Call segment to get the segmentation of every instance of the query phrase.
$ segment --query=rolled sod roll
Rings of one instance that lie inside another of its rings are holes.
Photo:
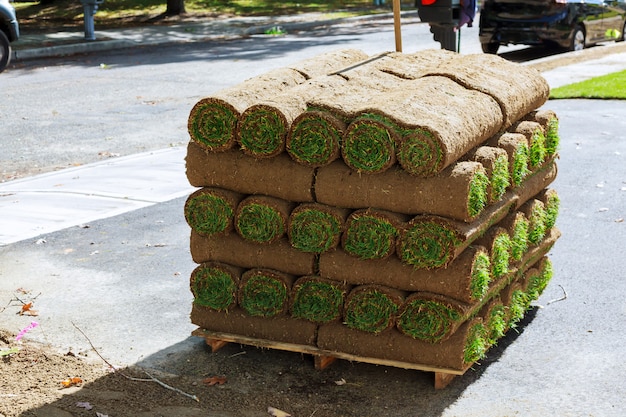
[[[294,208],[295,204],[288,201],[269,196],[251,195],[242,200],[237,207],[234,216],[234,224],[238,234],[243,238],[252,242],[264,244],[270,244],[275,242],[284,236],[287,230],[287,221],[291,211]]]
[[[414,177],[397,166],[382,173],[374,175],[360,175],[341,161],[336,161],[329,165],[318,169],[315,184],[315,194],[318,202],[332,206],[356,209],[373,207],[398,213],[411,215],[428,213],[466,222],[473,221],[486,207],[488,179],[485,170],[480,163],[469,161],[458,162],[437,175],[429,178]]]
[[[320,255],[319,264],[319,272],[321,276],[355,285],[375,284],[413,292],[422,291],[440,294],[465,303],[473,303],[482,299],[487,293],[491,279],[491,261],[486,248],[476,245],[472,245],[465,250],[445,268],[433,269],[418,269],[403,263],[395,256],[380,260],[364,260],[356,258],[339,249]]]
[[[347,82],[339,76],[323,76],[309,80],[282,93],[248,107],[240,116],[237,126],[237,140],[242,151],[257,158],[264,158],[273,157],[285,150],[287,136],[295,119],[307,110],[307,100],[325,92],[330,89],[338,89]],[[289,147],[293,149],[294,145],[293,140]]]
[[[475,318],[462,324],[457,332],[445,341],[436,344],[414,339],[403,334],[395,328],[376,334],[352,329],[340,323],[332,323],[321,325],[318,332],[317,346],[321,349],[337,352],[342,352],[362,358],[371,358],[375,364],[384,361],[391,361],[391,365],[400,366],[404,364],[412,365],[416,368],[430,371],[439,370],[443,371],[448,370],[460,373],[465,371],[485,353],[487,342],[484,336],[484,327],[480,318]]]
[[[530,298],[524,289],[520,280],[519,280],[512,283],[503,290],[502,295],[502,299],[503,303],[506,307],[506,318],[507,328],[513,328],[517,327],[517,323],[523,318],[527,310],[530,306]]]
[[[526,271],[524,277],[526,284],[526,291],[532,301],[537,300],[541,295],[553,277],[553,267],[552,263],[548,257],[544,256],[534,267]]]
[[[530,247],[520,264],[517,270],[523,272],[530,268],[542,259],[541,258],[547,255],[561,235],[560,230],[556,227],[549,230],[543,240],[538,245]]]
[[[546,163],[538,170],[531,173],[524,181],[521,185],[512,190],[518,197],[517,204],[517,208],[527,201],[541,193],[545,189],[555,180],[558,172],[556,161],[553,160]]]
[[[190,284],[191,290],[194,297],[194,305],[202,306],[219,311],[226,311],[235,306],[237,299],[237,290],[239,282],[243,269],[223,263],[217,262],[204,262],[194,269],[191,275]]]
[[[432,76],[404,82],[396,89],[372,95],[369,104],[358,113],[371,119],[378,118],[387,124],[392,123],[395,128],[393,133],[399,137],[399,141],[396,156],[402,168],[413,175],[425,177],[434,175],[455,162],[465,153],[499,131],[503,121],[500,107],[489,95],[467,89],[445,77]],[[377,137],[375,130],[371,132],[370,141],[384,144],[392,134],[391,129],[384,129],[382,125],[377,127]],[[346,132],[345,138],[351,135],[350,125]]]
[[[335,248],[339,245],[345,222],[350,212],[349,210],[317,203],[305,203],[298,206],[292,211],[288,220],[288,237],[292,247],[298,250],[309,253],[321,253]]]
[[[487,190],[488,196],[488,201],[492,203],[500,200],[510,185],[509,157],[507,152],[503,148],[488,146],[480,146],[469,151],[462,159],[481,163],[485,169],[487,177],[489,178],[489,185]]]
[[[546,152],[548,157],[555,155],[558,149],[560,141],[559,126],[559,119],[554,111],[546,109],[530,112],[525,118],[525,120],[533,121],[538,123],[542,126],[545,133],[546,145]]]
[[[341,145],[341,141],[346,128],[345,123],[330,113],[319,111],[306,111],[296,117],[291,126],[286,139],[286,150],[293,160],[301,164],[312,167],[319,167],[327,165],[340,157]]]
[[[559,213],[560,207],[560,199],[556,190],[547,188],[539,193],[537,196],[538,199],[544,203],[546,214],[545,222],[547,230],[555,226],[557,218]]]
[[[307,320],[317,323],[325,323],[339,320],[342,315],[345,297],[349,289],[348,286],[340,282],[313,275],[298,278],[292,287],[290,312],[293,317]]]
[[[490,255],[491,275],[495,281],[496,280],[509,273],[509,267],[511,263],[511,254],[512,244],[510,236],[507,229],[501,227],[497,225],[491,228],[473,243],[486,247],[489,254]]]
[[[510,237],[511,243],[511,258],[512,264],[515,264],[521,260],[528,249],[529,245],[528,237],[530,224],[524,213],[517,211],[515,211],[506,216],[498,225],[506,229]]]
[[[501,201],[492,205],[478,218],[470,223],[454,221],[444,217],[428,215],[420,215],[413,218],[401,232],[396,245],[396,254],[403,263],[419,268],[433,269],[445,267],[473,242],[492,226],[504,218],[517,201],[517,196],[509,192]]]
[[[511,126],[511,131],[515,133],[523,134],[529,142],[529,169],[534,170],[543,164],[547,156],[546,139],[543,127],[539,123],[530,121],[520,121]]]
[[[530,245],[538,245],[544,238],[548,230],[546,226],[546,220],[547,216],[544,203],[537,199],[530,199],[518,209],[525,215],[529,222],[528,240]]]
[[[524,135],[515,133],[506,133],[495,135],[484,143],[488,146],[498,147],[503,149],[507,152],[509,159],[509,165],[511,185],[513,187],[519,186],[530,172],[529,165],[529,154],[528,141]]]
[[[218,261],[240,266],[244,268],[265,268],[272,269],[295,275],[305,275],[314,273],[316,266],[315,254],[300,251],[292,247],[286,238],[281,239],[269,245],[261,245],[245,240],[235,233],[220,237],[204,237],[192,231],[190,241],[190,246],[192,258],[196,263],[211,261]]]
[[[423,77],[431,73],[435,69],[446,64],[455,58],[455,54],[449,51],[440,49],[430,49],[413,53],[391,52],[387,52],[371,57],[363,66],[351,68],[347,71],[342,71],[341,75],[345,77],[349,80],[356,77],[362,77],[363,73],[380,72],[393,75],[398,78],[406,80],[412,80]]]
[[[439,343],[450,337],[466,319],[471,306],[437,294],[419,292],[412,294],[406,298],[398,313],[397,327],[400,332],[412,338],[432,343]]]
[[[384,259],[392,255],[395,251],[396,240],[400,230],[408,220],[408,216],[402,215],[388,211],[368,208],[354,211],[348,216],[342,236],[341,241],[343,250],[347,253],[361,259]]]
[[[314,201],[312,190],[315,173],[314,169],[295,163],[287,154],[281,154],[274,158],[258,160],[244,154],[236,149],[218,153],[207,152],[194,142],[189,142],[186,160],[186,174],[191,185],[198,187],[218,187],[235,191],[244,194],[262,194],[296,202],[310,202]]]
[[[247,314],[251,316],[272,317],[286,313],[289,307],[289,296],[292,285],[295,280],[295,276],[278,271],[260,268],[255,268],[247,271],[242,274],[237,295],[238,304]]]
[[[187,198],[184,208],[184,215],[186,220],[190,227],[198,233],[204,235],[225,234],[231,231],[233,227],[233,219],[238,205],[245,195],[228,190],[210,187],[195,191]]]
[[[244,110],[258,101],[272,97],[278,93],[306,81],[305,76],[295,69],[280,68],[249,79],[237,85],[219,91],[197,102],[191,110],[188,120],[188,131],[192,140],[208,150],[214,152],[229,149],[235,145],[236,127],[239,117]]]
[[[343,160],[347,166],[360,173],[371,174],[383,172],[393,166],[396,161],[396,152],[395,148],[399,138],[394,130],[393,125],[381,118],[374,115],[364,114],[352,121],[347,128],[342,141],[341,151]]]
[[[548,100],[550,88],[547,82],[537,70],[511,62],[495,55],[485,54],[479,54],[461,55],[457,54],[454,58],[446,62],[430,74],[448,77],[467,88],[475,90],[493,97],[500,105],[503,116],[503,122],[502,129],[508,127],[531,111],[536,109],[542,105]]]
[[[347,296],[343,313],[343,321],[348,327],[366,332],[379,333],[392,327],[395,325],[398,310],[404,301],[405,293],[396,289],[378,285],[364,285],[353,288]]]
[[[216,311],[193,304],[191,315],[191,322],[201,328],[210,332],[223,333],[232,336],[254,338],[258,344],[264,343],[264,347],[272,347],[272,343],[278,342],[310,346],[315,346],[317,324],[305,320],[295,319],[287,315],[279,315],[272,317],[249,316],[244,310],[236,307],[227,312]]]
[[[505,335],[507,328],[507,310],[499,296],[496,296],[486,304],[483,307],[477,316],[482,317],[482,318],[486,333],[487,342],[488,346],[495,345],[499,339]]]

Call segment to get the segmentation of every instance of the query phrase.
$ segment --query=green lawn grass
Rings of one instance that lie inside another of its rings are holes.
[[[613,73],[580,82],[559,87],[552,90],[550,96],[551,99],[573,99],[577,98],[586,99],[626,99],[626,70],[619,72]]]

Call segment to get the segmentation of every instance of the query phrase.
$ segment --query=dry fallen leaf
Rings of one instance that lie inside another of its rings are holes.
[[[283,411],[270,406],[267,411],[268,411],[269,414],[274,417],[291,417],[291,415]]]
[[[79,385],[83,383],[83,381],[81,378],[77,377],[72,377],[74,378],[69,378],[61,382],[64,388],[67,388],[72,386]]]
[[[38,316],[38,312],[32,309],[33,304],[34,303],[30,302],[28,303],[23,305],[21,309],[18,314],[20,315],[37,316]]]
[[[210,386],[217,385],[222,385],[226,383],[228,378],[224,377],[212,376],[213,377],[205,378],[202,382],[205,384]]]
[[[342,380],[334,381],[336,385],[340,385],[338,386],[344,385],[346,384],[346,380],[344,378],[340,379]]]

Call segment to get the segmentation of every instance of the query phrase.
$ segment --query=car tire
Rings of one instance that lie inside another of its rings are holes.
[[[497,54],[500,45],[496,42],[491,42],[487,43],[481,43],[481,47],[483,52],[489,54]]]
[[[623,42],[626,38],[625,34],[626,30],[626,20],[623,26],[622,31],[622,32],[618,39],[617,38],[616,42]]]
[[[581,26],[577,26],[573,31],[569,49],[571,51],[579,51],[584,49],[586,44],[586,34],[584,30]]]
[[[10,61],[11,57],[11,48],[10,43],[5,33],[0,30],[0,72],[2,72],[8,65]]]

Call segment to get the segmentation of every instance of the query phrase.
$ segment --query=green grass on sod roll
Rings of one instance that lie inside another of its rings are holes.
[[[217,195],[205,193],[197,195],[189,198],[185,205],[184,210],[185,218],[191,228],[201,234],[208,235],[220,233],[226,230],[232,221],[234,214],[234,210],[225,199]]]
[[[287,146],[287,151],[295,161],[309,166],[320,167],[328,164],[334,160],[338,155],[341,145],[343,132],[337,129],[337,126],[329,122],[323,117],[321,112],[309,112],[311,113],[301,117],[293,124],[290,135],[290,139]],[[316,114],[321,116],[315,117]]]
[[[550,260],[546,258],[542,265],[542,267],[537,273],[530,276],[527,289],[527,292],[531,300],[536,300],[543,292],[552,278],[553,274],[553,268],[552,264]]]
[[[398,305],[392,301],[388,295],[379,291],[373,290],[371,291],[362,291],[350,298],[346,306],[346,311],[344,319],[347,326],[351,328],[373,333],[378,333],[390,327],[394,320],[398,310]]]
[[[521,144],[516,150],[513,157],[512,182],[514,186],[520,186],[525,178],[527,177],[530,172],[529,165],[529,150],[527,146]]]
[[[252,155],[261,157],[274,155],[281,152],[284,147],[284,142],[287,132],[287,127],[284,120],[275,113],[263,107],[254,107],[254,111],[246,111],[240,118],[238,126],[238,140],[243,150]]]
[[[491,186],[491,193],[490,197],[491,201],[499,201],[506,191],[510,184],[510,179],[509,164],[507,155],[500,155],[495,160],[490,182]]]
[[[482,250],[476,253],[473,263],[471,273],[470,291],[473,299],[480,300],[487,292],[491,278],[491,261],[487,253]]]
[[[559,122],[558,118],[551,118],[548,123],[546,131],[546,152],[548,156],[552,156],[557,152],[559,145],[560,141],[559,128]]]
[[[539,244],[544,237],[547,231],[546,224],[546,219],[547,217],[544,204],[538,201],[534,204],[533,204],[529,218],[530,225],[528,239],[530,244],[535,245]]]
[[[447,265],[452,258],[456,247],[461,243],[454,231],[447,228],[440,224],[432,222],[417,222],[409,224],[408,228],[402,233],[399,244],[399,257],[405,263],[420,268],[437,268]]]
[[[461,319],[461,314],[457,311],[437,301],[416,299],[410,301],[404,307],[398,319],[397,327],[403,333],[413,338],[433,343],[437,343],[449,334],[451,328],[454,323]]]
[[[538,129],[533,132],[533,133],[529,151],[529,164],[531,168],[536,168],[540,166],[545,161],[546,155],[546,138],[543,132]]]
[[[377,259],[384,258],[391,253],[395,244],[395,240],[398,234],[397,228],[388,220],[379,216],[364,214],[352,217],[345,234],[344,250],[348,253],[361,259]]]
[[[504,336],[507,327],[506,316],[506,310],[505,306],[500,303],[497,304],[491,309],[487,318],[487,335],[488,345],[494,345],[500,338]]]
[[[192,288],[192,292],[195,297],[194,303],[198,305],[220,311],[226,310],[230,306],[235,303],[236,295],[237,285],[231,274],[220,268],[209,266],[200,266],[193,272]]]
[[[244,206],[239,212],[236,218],[237,229],[242,237],[247,240],[259,243],[265,243],[270,242],[282,236],[285,232],[285,225],[282,216],[272,207],[262,204],[252,203]]]
[[[545,208],[545,214],[546,212],[545,220],[545,224],[546,230],[550,230],[551,228],[555,226],[558,215],[560,208],[560,199],[557,193],[553,190],[549,190],[546,195]]]
[[[190,119],[188,125],[188,130],[191,138],[196,142],[202,145],[209,150],[218,150],[225,149],[230,147],[229,142],[234,143],[235,131],[238,118],[238,115],[229,108],[217,102],[199,102],[190,115]]]
[[[502,233],[495,238],[492,247],[491,261],[492,267],[492,273],[494,278],[497,279],[508,273],[509,269],[511,246],[512,245],[510,237],[507,233]]]
[[[284,311],[288,300],[288,290],[284,282],[276,277],[257,272],[242,285],[241,290],[240,305],[250,316],[272,317]]]
[[[464,361],[467,365],[473,363],[485,357],[488,346],[487,331],[482,323],[474,323],[471,327],[468,333],[464,350]]]
[[[487,191],[489,184],[489,179],[483,170],[476,170],[470,183],[470,187],[468,199],[468,212],[471,217],[474,217],[480,214],[486,206],[488,201],[487,195]]]
[[[529,243],[528,234],[529,236],[529,222],[523,214],[516,217],[513,225],[511,237],[511,258],[516,261],[520,261],[528,249]]]
[[[304,319],[318,323],[326,323],[338,319],[341,315],[345,294],[345,290],[338,285],[334,285],[328,282],[311,280],[296,286],[291,313],[293,317]]]
[[[390,134],[391,128],[386,124],[374,118],[363,117],[352,122],[348,128],[342,142],[342,155],[345,163],[353,169],[360,172],[373,173],[382,172],[390,167],[395,162],[395,142]]]
[[[522,319],[525,313],[529,306],[531,300],[527,293],[520,289],[516,289],[513,293],[511,297],[511,302],[508,308],[509,313],[508,322],[508,326],[511,328],[515,328],[517,323]]]
[[[403,169],[412,174],[418,176],[429,176],[437,173],[443,158],[443,153],[441,148],[435,139],[432,133],[421,129],[416,129],[411,132],[402,132],[403,139],[397,151],[397,157],[399,162]]]
[[[316,253],[321,253],[330,249],[341,232],[341,225],[337,218],[331,214],[324,211],[313,209],[305,209],[292,214],[289,227],[289,236],[292,246],[297,249],[305,252]]]

